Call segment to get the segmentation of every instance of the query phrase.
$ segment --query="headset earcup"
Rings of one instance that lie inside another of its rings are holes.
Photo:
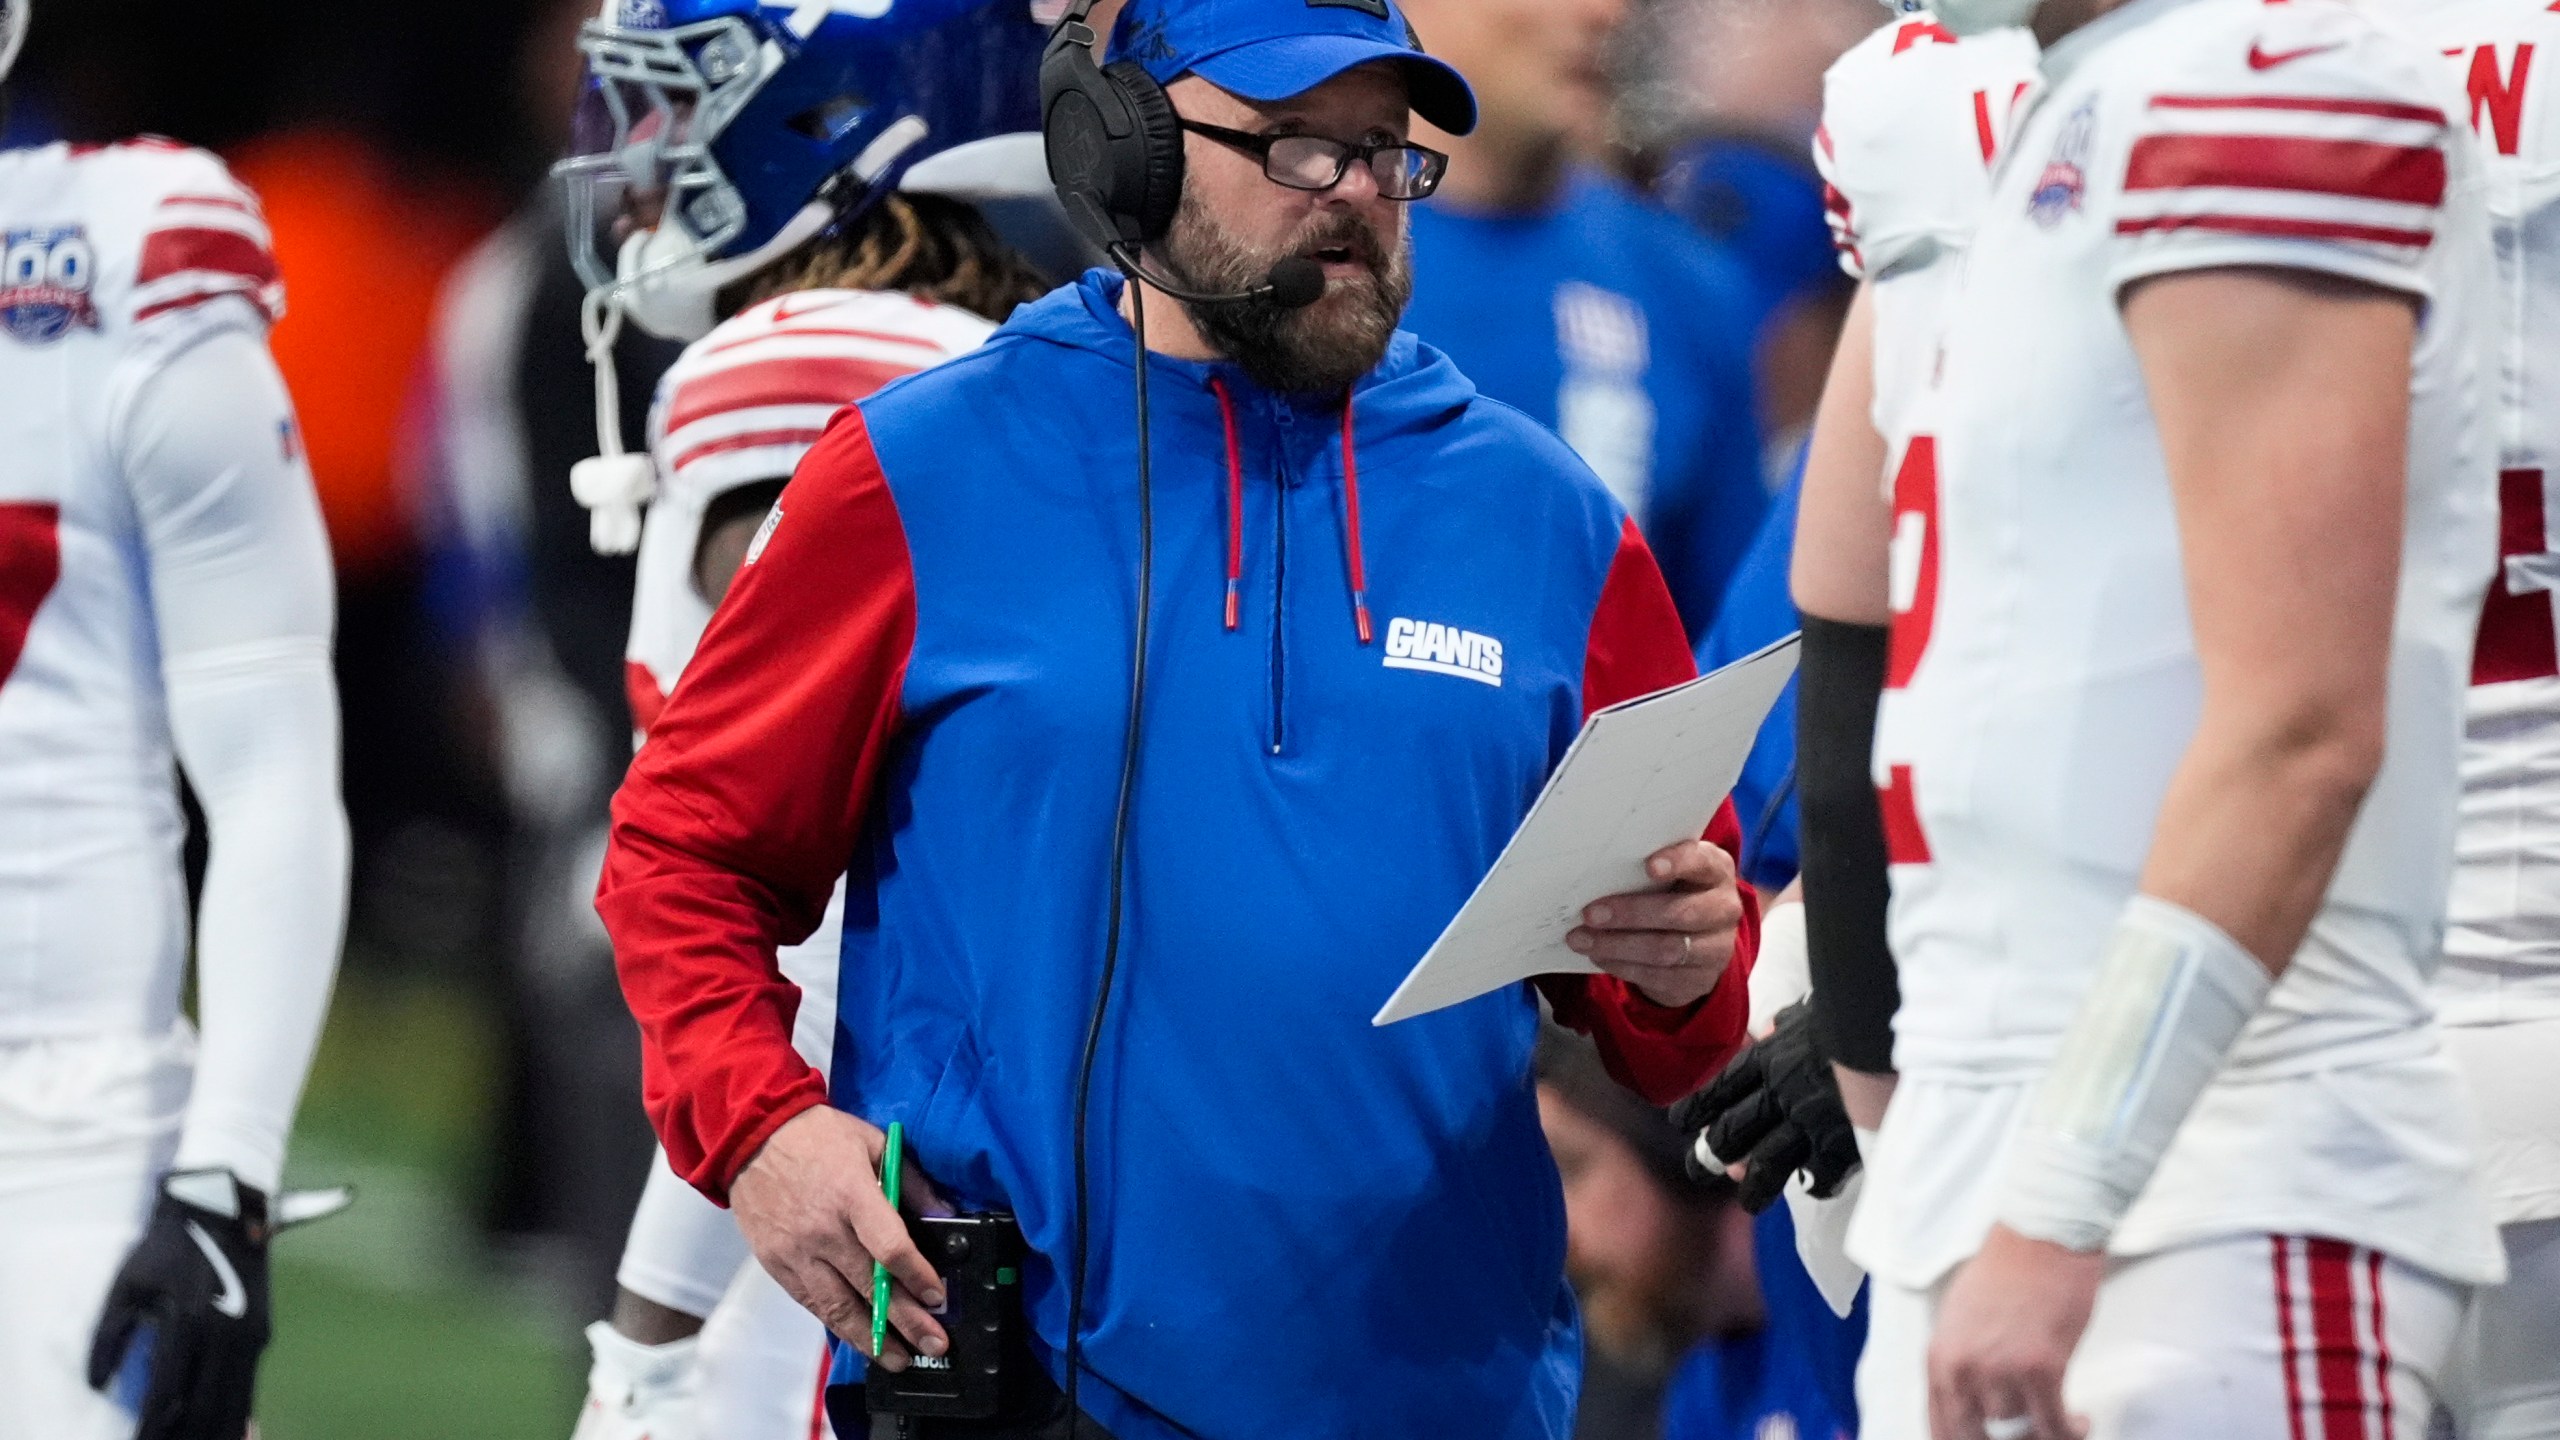
[[[1135,222],[1141,245],[1159,239],[1170,229],[1179,207],[1186,167],[1184,135],[1179,118],[1163,88],[1134,61],[1116,61],[1102,68],[1105,78],[1125,97],[1136,126],[1134,163],[1117,173],[1113,207],[1119,216]]]
[[[1044,145],[1049,173],[1070,223],[1094,246],[1105,249],[1123,239],[1112,213],[1120,148],[1114,145],[1102,107],[1121,104],[1072,26],[1062,24],[1044,53],[1040,74]]]

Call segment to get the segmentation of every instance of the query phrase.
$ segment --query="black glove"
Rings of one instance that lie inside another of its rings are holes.
[[[148,1385],[140,1408],[135,1440],[242,1440],[249,1426],[258,1360],[270,1337],[268,1198],[225,1171],[189,1171],[169,1175],[146,1229],[112,1284],[88,1359],[88,1383],[102,1391],[113,1381],[140,1326],[154,1329]]]
[[[1678,1104],[1670,1117],[1685,1135],[1703,1131],[1703,1149],[1693,1142],[1686,1163],[1693,1176],[1703,1179],[1721,1172],[1716,1160],[1745,1165],[1737,1197],[1746,1210],[1757,1215],[1780,1196],[1793,1173],[1807,1172],[1815,1198],[1833,1196],[1860,1164],[1855,1137],[1830,1063],[1816,1045],[1810,1005],[1800,1001],[1778,1013],[1772,1035],[1746,1049],[1713,1082]]]

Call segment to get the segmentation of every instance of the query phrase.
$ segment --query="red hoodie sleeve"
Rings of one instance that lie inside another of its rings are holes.
[[[623,989],[643,1035],[644,1104],[677,1172],[716,1201],[781,1124],[826,1099],[823,1079],[792,1047],[799,990],[781,976],[774,952],[813,933],[850,858],[901,715],[900,696],[916,630],[915,586],[903,527],[858,410],[846,410],[801,464],[760,544],[733,584],[616,796],[597,908],[611,935]]]
[[[1751,886],[1742,883],[1743,913],[1732,962],[1714,990],[1687,1008],[1661,1007],[1613,976],[1542,976],[1537,982],[1561,1023],[1592,1036],[1610,1073],[1623,1085],[1659,1105],[1684,1097],[1718,1072],[1745,1043],[1748,1012],[1748,980],[1759,942],[1759,899]],[[1695,677],[1695,663],[1670,594],[1632,519],[1626,522],[1590,628],[1583,692],[1585,714]],[[1742,834],[1729,798],[1719,808],[1703,837],[1740,859]]]

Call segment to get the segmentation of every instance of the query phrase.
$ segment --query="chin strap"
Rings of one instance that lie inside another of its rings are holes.
[[[619,378],[613,352],[625,317],[618,296],[607,290],[589,293],[581,308],[582,331],[594,379],[599,454],[574,464],[569,480],[574,497],[590,512],[590,546],[601,555],[631,554],[640,542],[642,509],[655,495],[655,469],[648,455],[625,452],[621,427]]]

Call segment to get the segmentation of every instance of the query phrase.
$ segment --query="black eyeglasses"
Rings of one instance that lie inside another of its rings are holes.
[[[1433,193],[1446,171],[1448,157],[1441,152],[1400,141],[1356,144],[1318,135],[1298,134],[1258,134],[1185,120],[1181,128],[1259,158],[1267,178],[1282,186],[1321,193],[1339,184],[1355,161],[1366,164],[1383,197],[1400,201],[1420,200]]]

